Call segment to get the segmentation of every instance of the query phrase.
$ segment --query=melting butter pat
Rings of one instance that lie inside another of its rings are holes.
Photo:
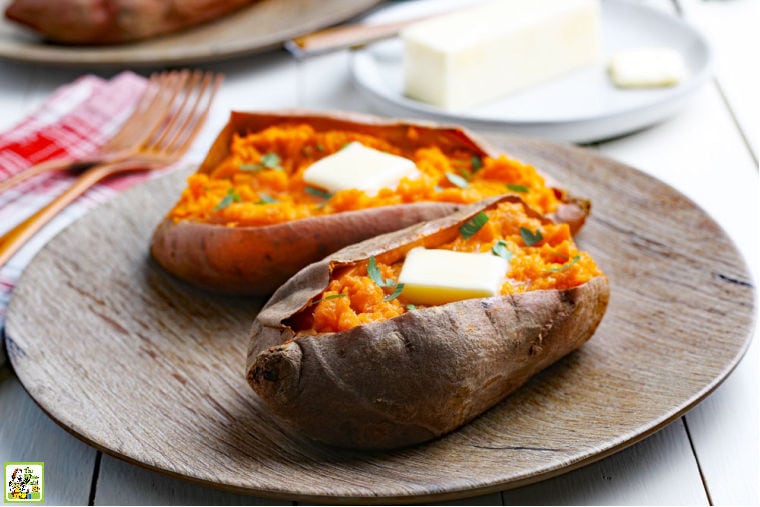
[[[371,196],[376,195],[380,189],[385,188],[395,189],[403,178],[414,178],[420,175],[414,162],[406,158],[391,154],[367,147],[358,142],[352,142],[339,151],[312,164],[304,171],[303,178],[307,185],[318,187],[332,193],[348,189],[356,189],[361,190]]]
[[[457,110],[479,105],[519,90],[535,85],[596,62],[600,49],[600,16],[599,0],[497,0],[414,24],[400,32],[404,45],[403,60],[404,92],[409,97],[448,109]]]
[[[408,252],[397,283],[405,285],[401,294],[409,303],[427,305],[437,305],[470,298],[492,297],[499,294],[509,267],[508,260],[491,254],[461,252],[436,249],[414,248]]]
[[[668,48],[639,48],[619,51],[612,55],[609,62],[608,68],[611,79],[616,86],[625,88],[638,87],[656,87],[673,86],[684,80],[687,74],[685,62],[678,51]]]

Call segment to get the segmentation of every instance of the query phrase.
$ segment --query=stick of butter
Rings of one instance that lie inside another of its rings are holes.
[[[499,294],[509,266],[508,260],[491,254],[461,252],[438,249],[427,249],[419,247],[408,251],[397,283],[404,284],[401,295],[412,304],[437,305],[472,298],[492,297]]]
[[[351,142],[339,151],[312,164],[304,171],[303,178],[306,184],[324,189],[331,193],[347,189],[356,189],[364,191],[371,196],[376,195],[381,188],[390,188],[395,189],[404,177],[413,178],[419,175],[416,165],[412,160],[364,146],[358,142]]]
[[[638,48],[618,51],[611,56],[608,68],[610,77],[615,85],[619,87],[654,87],[671,86],[683,81],[687,74],[685,62],[678,51],[668,48]]]
[[[600,51],[599,0],[496,0],[475,7],[416,23],[401,32],[404,48],[403,72],[405,94],[412,98],[449,109],[460,109],[481,104],[596,62]]]

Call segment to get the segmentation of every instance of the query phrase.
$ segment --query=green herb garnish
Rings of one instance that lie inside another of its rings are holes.
[[[282,167],[280,166],[281,160],[277,153],[269,152],[261,156],[260,163],[254,164],[243,164],[239,166],[240,170],[252,172],[265,169],[269,169],[283,171]]]
[[[475,155],[471,157],[471,165],[472,169],[476,172],[477,171],[483,167],[483,163],[481,158],[480,157]]]
[[[500,240],[492,247],[491,252],[495,255],[509,261],[513,258],[513,253],[507,249],[507,245],[505,241]]]
[[[376,260],[374,256],[370,256],[368,262],[367,269],[368,275],[377,286],[382,287],[389,287],[394,285],[393,279],[383,279],[381,274],[377,266]]]
[[[512,191],[522,193],[526,193],[529,191],[529,187],[524,185],[512,184],[506,184],[506,188]]]
[[[468,181],[464,178],[458,175],[453,173],[447,172],[446,177],[450,183],[458,187],[463,189],[468,187],[469,185]]]
[[[321,298],[317,300],[311,302],[310,305],[315,305],[321,303],[319,302],[345,297],[348,295],[346,293],[337,293],[339,294],[334,294],[326,296],[324,296]]]
[[[278,200],[272,197],[265,193],[261,192],[259,192],[259,200],[254,204],[270,204],[279,202]]]
[[[531,246],[536,243],[540,242],[543,238],[540,230],[536,230],[535,233],[524,227],[520,227],[520,234],[523,240],[527,246]]]
[[[407,311],[413,311],[417,310],[417,309],[416,305],[412,304],[407,304],[406,307]]]
[[[368,275],[376,285],[382,288],[387,287],[394,287],[394,281],[390,278],[384,280],[377,266],[376,260],[374,256],[370,256],[368,260],[367,271]],[[404,287],[403,282],[398,284],[395,284],[394,291],[383,299],[386,302],[394,299],[400,295]]]
[[[575,255],[571,261],[566,263],[559,267],[546,270],[546,272],[559,272],[563,271],[567,269],[576,263],[581,259],[580,255]]]
[[[320,152],[324,152],[325,150],[325,146],[319,143],[317,144],[316,145],[316,149]]]
[[[488,217],[485,213],[481,211],[470,220],[458,228],[463,239],[467,239],[471,237],[479,231],[482,227],[488,221]]]
[[[214,211],[218,211],[223,209],[229,206],[233,202],[240,202],[241,198],[234,188],[230,188],[225,196],[217,205],[214,209]]]
[[[403,282],[399,284],[397,284],[392,294],[389,295],[383,298],[383,302],[387,302],[391,301],[399,296],[403,290],[404,286]]]
[[[305,187],[305,192],[311,195],[322,198],[328,200],[332,197],[332,194],[323,190],[313,187],[307,187],[309,186]]]

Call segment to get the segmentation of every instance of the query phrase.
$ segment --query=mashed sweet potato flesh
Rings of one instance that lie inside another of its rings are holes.
[[[568,224],[543,223],[538,219],[529,217],[520,203],[505,202],[485,213],[489,220],[470,238],[459,237],[453,241],[434,247],[465,252],[509,252],[509,269],[501,289],[502,295],[546,289],[564,290],[579,286],[593,278],[603,274],[589,255],[579,250],[573,241]],[[292,324],[297,331],[307,334],[336,332],[398,316],[408,311],[415,311],[425,307],[409,305],[402,294],[393,298],[394,286],[403,265],[403,259],[390,265],[376,262],[381,278],[393,281],[386,287],[381,287],[368,275],[368,263],[361,263],[335,273],[327,288],[315,301],[295,318]],[[540,235],[541,239],[533,242]]]
[[[356,132],[336,130],[318,131],[307,124],[275,125],[258,132],[233,136],[228,156],[212,172],[191,174],[179,201],[168,215],[176,220],[189,220],[233,226],[263,226],[315,216],[377,207],[426,201],[460,203],[473,203],[485,198],[510,193],[520,195],[527,204],[537,211],[544,214],[556,211],[560,201],[554,190],[546,186],[543,178],[534,167],[502,155],[495,158],[481,157],[476,153],[461,149],[447,149],[437,146],[419,146],[415,141],[415,130],[410,126],[407,131],[408,143],[399,147],[381,138]],[[303,180],[303,173],[311,164],[334,153],[355,140],[366,146],[413,160],[421,174],[419,178],[402,180],[396,189],[382,189],[375,197],[354,189],[343,190],[330,195],[308,187]]]

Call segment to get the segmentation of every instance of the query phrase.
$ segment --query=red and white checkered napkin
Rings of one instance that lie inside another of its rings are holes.
[[[6,132],[0,134],[0,181],[39,162],[64,156],[79,157],[92,153],[112,136],[131,113],[147,85],[147,79],[130,72],[122,72],[108,81],[89,74],[59,88],[35,111]],[[146,174],[136,173],[104,181],[92,189],[56,217],[10,260],[0,271],[0,329],[3,324],[10,293],[21,271],[41,247],[55,234],[87,210],[118,192],[146,178]],[[74,176],[66,173],[51,173],[31,178],[0,194],[0,234],[4,233],[43,206],[69,186]]]

